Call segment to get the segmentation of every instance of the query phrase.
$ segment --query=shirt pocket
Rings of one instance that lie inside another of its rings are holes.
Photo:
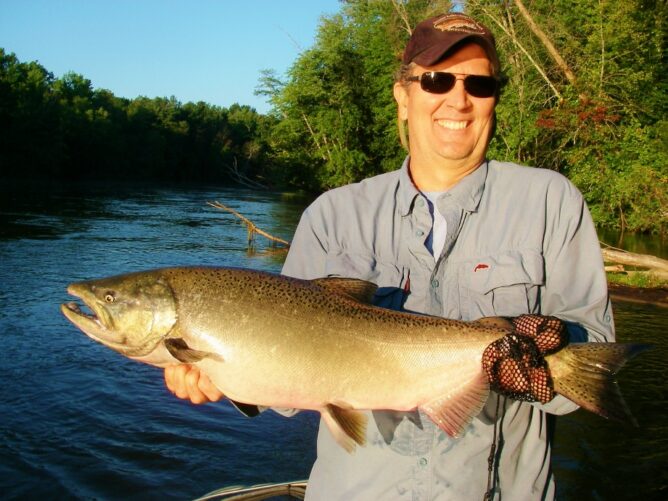
[[[334,253],[328,253],[325,265],[326,276],[333,276],[355,278],[368,281],[376,284],[378,288],[373,299],[374,305],[390,309],[400,310],[405,300],[404,286],[407,279],[407,272],[393,263],[385,262],[372,255],[351,253],[338,251]]]
[[[464,262],[460,270],[462,276],[461,283],[463,284],[461,305],[466,318],[470,320],[487,316],[501,316],[514,317],[523,314],[540,312],[540,288],[544,283],[544,259],[540,253],[530,250],[513,250]]]

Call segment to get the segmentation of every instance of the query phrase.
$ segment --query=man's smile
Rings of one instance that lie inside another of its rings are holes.
[[[457,120],[446,120],[442,119],[436,121],[439,126],[447,129],[454,130],[460,130],[464,129],[468,125],[468,121],[464,120],[465,121]]]

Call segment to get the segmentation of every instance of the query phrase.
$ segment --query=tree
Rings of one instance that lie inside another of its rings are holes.
[[[344,2],[340,13],[322,19],[314,46],[299,57],[288,73],[286,81],[280,81],[272,72],[264,72],[259,92],[269,96],[279,120],[272,137],[273,154],[300,169],[303,186],[324,189],[359,180],[365,177],[397,168],[405,153],[401,150],[396,129],[396,109],[392,93],[394,75],[398,68],[401,51],[409,35],[406,27],[422,17],[450,8],[450,2],[361,0],[349,0]]]
[[[466,3],[467,9],[495,29],[508,81],[497,110],[498,124],[497,135],[491,146],[490,155],[562,171],[582,190],[598,225],[624,229],[666,232],[668,216],[664,208],[668,205],[666,135],[666,66],[665,62],[666,9],[665,2],[633,0],[618,2],[607,0],[535,0],[531,2],[470,0]]]

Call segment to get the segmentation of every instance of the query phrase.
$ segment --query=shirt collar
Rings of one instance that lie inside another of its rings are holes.
[[[471,212],[475,212],[479,205],[483,193],[488,170],[488,165],[486,160],[477,169],[457,183],[454,187],[447,191],[447,195],[451,197],[465,210]],[[407,156],[402,165],[399,180],[398,194],[397,194],[400,213],[405,216],[411,213],[413,209],[413,204],[420,193],[411,180],[408,165],[411,157]]]

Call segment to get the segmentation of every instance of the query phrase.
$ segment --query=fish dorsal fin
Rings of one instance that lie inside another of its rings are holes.
[[[231,404],[242,414],[247,417],[255,417],[261,413],[257,405],[243,403],[228,399]]]
[[[446,395],[442,395],[419,407],[444,431],[452,437],[459,437],[465,428],[472,419],[481,412],[489,394],[489,384],[482,370],[471,380],[461,385]]]
[[[483,317],[471,323],[473,323],[492,328],[497,328],[505,330],[513,330],[514,327],[511,321],[506,318],[502,317]]]
[[[222,357],[214,353],[191,349],[182,338],[171,338],[164,341],[165,346],[171,355],[182,363],[192,364],[196,363],[205,358],[207,358],[222,361]]]
[[[322,417],[337,443],[350,453],[354,452],[356,445],[364,446],[366,443],[366,428],[368,419],[366,415],[359,411],[343,408],[335,405],[329,404],[321,411]]]
[[[377,288],[377,284],[363,280],[351,278],[333,277],[328,277],[313,280],[312,282],[325,289],[332,292],[346,295],[362,303],[368,304],[372,304],[372,300]]]

